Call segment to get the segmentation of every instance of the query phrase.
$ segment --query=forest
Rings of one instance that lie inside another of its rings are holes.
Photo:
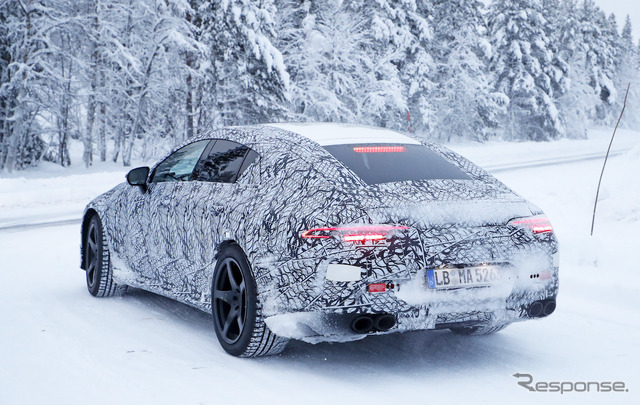
[[[607,15],[591,0],[495,0],[487,3],[475,0],[0,0],[0,172],[19,170],[47,161],[65,166],[111,160],[129,166],[133,158],[146,159],[156,157],[189,138],[215,127],[289,121],[311,121],[357,123],[408,131],[423,138],[443,142],[459,139],[483,141],[490,139],[547,141],[565,137],[581,139],[592,125],[612,125],[618,119],[628,84],[631,83],[624,126],[638,125],[640,93],[640,47],[634,41],[629,16],[620,25],[616,15]],[[69,143],[82,143],[82,161],[71,161]]]

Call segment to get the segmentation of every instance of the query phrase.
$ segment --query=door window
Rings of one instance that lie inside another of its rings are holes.
[[[211,182],[232,183],[237,179],[248,166],[252,162],[258,157],[257,153],[252,150],[247,146],[231,141],[218,139],[215,143],[207,155],[208,156],[202,158],[194,174],[194,180]]]
[[[157,167],[152,179],[153,182],[164,182],[185,181],[190,180],[194,168],[205,148],[210,141],[208,140],[203,140],[189,144],[174,152],[161,163]]]

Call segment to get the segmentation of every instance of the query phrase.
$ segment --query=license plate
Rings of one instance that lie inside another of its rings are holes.
[[[492,266],[475,266],[477,267],[454,268],[427,270],[427,284],[430,289],[441,289],[474,286],[487,286],[501,279],[502,273],[498,267]]]

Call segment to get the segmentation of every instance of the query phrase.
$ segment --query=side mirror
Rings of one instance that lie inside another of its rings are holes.
[[[126,176],[128,184],[135,186],[139,186],[143,192],[147,192],[147,179],[151,168],[144,166],[146,167],[140,167],[130,170]]]

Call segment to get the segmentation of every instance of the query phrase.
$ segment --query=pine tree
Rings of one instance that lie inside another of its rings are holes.
[[[592,121],[602,124],[606,123],[608,116],[608,106],[615,102],[617,98],[617,93],[613,80],[615,75],[616,45],[613,41],[614,37],[611,31],[610,23],[604,13],[595,4],[593,0],[584,0],[579,10],[580,22],[580,51],[584,53],[584,71],[587,76],[589,84],[598,100],[590,117]]]
[[[285,1],[280,3],[281,14],[281,35],[279,42],[292,77],[291,97],[293,118],[305,120],[352,122],[392,127],[397,126],[399,117],[406,117],[406,105],[396,60],[400,59],[396,39],[389,35],[388,22],[379,16],[385,13],[369,3],[332,0],[325,2],[299,2]]]
[[[409,129],[413,132],[425,136],[434,128],[436,109],[432,97],[435,84],[433,80],[436,68],[430,47],[433,39],[433,28],[431,24],[433,13],[431,2],[411,0],[386,1],[386,17],[380,21],[386,21],[387,30],[380,30],[380,32],[388,31],[392,40],[394,56],[392,61],[397,67],[405,95],[407,114],[399,113],[399,122],[395,127]]]
[[[620,95],[612,106],[611,110],[613,119],[617,120],[623,105],[625,91],[629,85],[629,93],[626,110],[624,118],[621,122],[623,126],[634,128],[640,125],[640,84],[640,56],[638,52],[638,48],[634,45],[632,33],[632,23],[629,15],[627,15],[625,22],[619,41],[616,69],[617,73],[614,80],[615,87]]]
[[[449,140],[456,137],[480,140],[485,139],[498,125],[498,119],[507,100],[503,93],[492,92],[490,88],[491,77],[487,74],[486,64],[492,48],[485,37],[485,24],[481,11],[483,3],[473,0],[435,0],[433,4],[434,30],[433,43],[431,47],[437,66],[434,77],[436,84],[431,97],[436,109],[433,133],[440,139]]]
[[[491,5],[489,13],[489,35],[495,52],[491,61],[491,70],[496,76],[495,90],[504,92],[510,99],[504,121],[505,135],[508,139],[527,139],[542,141],[556,138],[564,134],[557,109],[553,102],[554,96],[553,89],[557,86],[558,78],[562,76],[561,69],[555,64],[549,41],[543,28],[546,22],[542,14],[542,3],[538,0],[496,0]]]
[[[296,121],[316,121],[351,122],[355,121],[355,115],[352,109],[352,98],[357,86],[354,73],[358,71],[351,55],[358,46],[355,36],[352,32],[354,21],[339,1],[318,2],[285,0],[278,3],[278,19],[279,33],[277,45],[281,50],[290,75],[290,111],[287,116]]]
[[[580,26],[577,0],[546,0],[542,3],[546,20],[545,30],[550,41],[550,45],[553,52],[554,63],[562,73],[555,82],[554,93],[554,104],[558,107],[559,117],[565,136],[572,138],[586,138],[590,113],[594,107],[594,102],[591,91],[585,78],[584,65],[584,56],[580,51]]]
[[[286,70],[281,52],[274,45],[276,34],[274,20],[275,8],[272,0],[262,0],[258,2],[247,0],[229,0],[220,2],[216,1],[205,1],[199,8],[202,20],[202,30],[208,34],[203,39],[210,47],[210,59],[205,86],[203,103],[206,109],[213,109],[215,115],[206,118],[207,125],[236,125],[275,121],[286,115],[285,105],[288,98],[289,76]]]
[[[363,93],[361,97],[365,100],[358,115],[367,122],[375,125],[400,129],[408,129],[411,99],[415,98],[417,110],[413,113],[414,117],[421,117],[421,97],[425,95],[425,90],[431,87],[429,76],[432,63],[426,51],[427,38],[432,33],[427,22],[428,5],[425,1],[419,3],[414,0],[380,0],[375,2],[364,2],[356,1],[346,2],[349,8],[366,19],[366,28],[362,34],[362,53],[359,57],[364,68],[369,74],[362,85]],[[422,63],[419,67],[415,63]]]

